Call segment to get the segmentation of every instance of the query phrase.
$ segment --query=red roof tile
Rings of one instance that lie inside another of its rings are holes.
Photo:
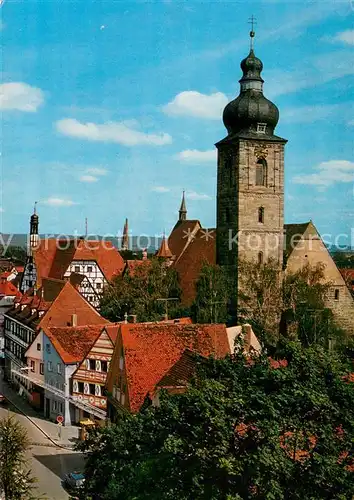
[[[194,237],[190,242],[188,246],[180,257],[175,263],[174,266],[177,271],[182,292],[182,295],[181,299],[183,304],[189,305],[193,302],[196,293],[195,284],[199,277],[201,269],[204,263],[216,265],[216,231],[211,229],[206,233],[204,229],[199,229]]]
[[[105,326],[105,329],[108,335],[111,340],[113,345],[115,345],[117,337],[121,323],[116,323],[111,325]]]
[[[57,328],[53,327],[49,328],[44,328],[44,332],[51,341],[54,347],[60,356],[64,363],[68,364],[81,362],[89,351],[101,332],[105,325],[89,325],[78,327],[67,327]]]
[[[71,324],[72,315],[76,313],[78,326],[100,324],[110,324],[110,322],[102,317],[91,304],[89,304],[75,288],[67,281],[47,312],[40,321],[38,327],[44,328],[49,327],[63,327]]]
[[[225,325],[169,324],[160,323],[154,324],[121,324],[120,333],[124,350],[125,367],[130,407],[131,412],[137,412],[143,403],[145,396],[153,390],[158,382],[171,368],[181,356],[186,349],[196,352],[204,356],[214,355],[219,358],[229,354],[230,350]],[[116,342],[116,351],[120,342]],[[115,351],[115,357],[119,356]],[[115,366],[118,360],[116,359]]]
[[[199,220],[186,220],[184,221],[179,221],[174,227],[168,239],[168,244],[172,254],[175,256],[176,261],[181,255],[186,246],[188,246],[189,238],[197,232],[201,227]]]
[[[34,259],[37,271],[37,285],[40,286],[43,278],[48,277],[62,279],[71,262],[77,260],[89,260],[97,263],[107,280],[111,280],[114,275],[122,272],[124,267],[124,261],[120,254],[110,241],[97,241],[80,239],[64,240],[59,240],[55,238],[46,239],[40,240],[38,247],[34,251]]]
[[[160,247],[157,253],[156,254],[157,257],[162,258],[171,258],[173,254],[172,254],[168,244],[167,238],[163,237]]]
[[[162,388],[169,388],[185,386],[195,374],[197,366],[197,359],[194,352],[186,349],[181,356],[171,368],[162,378],[157,384],[157,387]]]
[[[21,297],[21,293],[20,292],[12,283],[5,280],[0,282],[0,296],[8,296]]]

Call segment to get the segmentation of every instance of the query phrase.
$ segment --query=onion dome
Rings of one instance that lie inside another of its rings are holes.
[[[279,119],[279,112],[277,107],[263,95],[263,85],[264,81],[261,76],[263,65],[262,61],[255,56],[252,45],[248,56],[240,62],[243,75],[240,81],[240,92],[239,96],[226,105],[223,114],[223,122],[228,131],[229,136],[236,134],[257,135],[261,135],[272,136]],[[250,37],[254,36],[253,30]]]

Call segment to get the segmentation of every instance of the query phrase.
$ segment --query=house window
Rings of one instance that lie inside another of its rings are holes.
[[[257,126],[257,133],[261,134],[265,134],[266,130],[266,123],[258,123]]]
[[[62,373],[62,365],[63,364],[59,363],[57,365],[57,373],[60,374]]]
[[[52,369],[52,362],[50,361],[47,362],[47,367],[48,371],[50,371],[51,373]]]
[[[92,371],[96,370],[96,364],[95,360],[91,359],[89,361],[89,370],[94,370]]]
[[[74,272],[79,273],[80,273],[80,266],[74,266]]]
[[[46,346],[46,352],[49,353],[51,352],[51,349],[50,344],[47,343]]]
[[[40,374],[43,375],[44,373],[44,363],[40,363]]]
[[[101,361],[101,371],[103,372],[107,372],[108,370],[108,366],[107,361]]]
[[[101,283],[96,283],[96,287],[97,289],[101,289]]]
[[[260,159],[257,161],[256,168],[256,185],[259,186],[266,186],[267,168],[267,163],[265,159]]]
[[[335,289],[334,298],[337,302],[339,299],[339,289]]]
[[[259,265],[263,264],[264,257],[263,256],[263,252],[259,252],[258,255],[258,264],[261,264]]]
[[[31,372],[35,372],[35,361],[31,360],[30,363],[31,368]]]
[[[258,210],[258,222],[260,223],[264,223],[264,208],[262,207],[261,206]]]
[[[88,266],[87,268],[87,272],[92,272],[93,269],[92,266]]]
[[[89,384],[89,394],[91,395],[95,395],[95,384]]]
[[[82,382],[78,382],[77,387],[78,391],[77,389],[77,392],[82,393],[84,392],[84,383]]]
[[[52,402],[52,407],[53,411],[56,411],[57,409],[57,402],[58,401],[54,400]]]
[[[41,349],[41,344],[39,343],[37,343],[37,351],[40,351]]]

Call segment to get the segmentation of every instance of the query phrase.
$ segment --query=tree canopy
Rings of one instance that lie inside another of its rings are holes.
[[[0,495],[3,490],[5,500],[29,500],[34,498],[32,493],[36,480],[32,477],[25,454],[28,450],[30,445],[26,430],[22,427],[20,423],[12,417],[8,417],[0,420]]]
[[[104,290],[100,304],[100,312],[103,316],[112,321],[116,321],[123,320],[126,313],[129,315],[135,315],[138,322],[161,320],[166,311],[166,305],[164,301],[157,300],[168,298],[177,300],[170,301],[168,308],[169,317],[176,317],[180,311],[180,297],[181,293],[176,272],[173,268],[166,266],[165,262],[157,258],[153,258],[150,260],[144,261],[135,267],[131,273],[128,272],[123,275],[116,276],[112,281]]]
[[[210,359],[200,362],[197,375],[184,394],[174,395],[162,394],[159,407],[151,407],[135,416],[125,416],[118,424],[102,430],[96,430],[80,447],[88,453],[86,468],[87,479],[82,498],[91,498],[103,500],[134,500],[263,499],[295,500],[351,499],[354,494],[354,378],[347,363],[317,345],[303,349],[298,341],[279,345],[276,358],[269,359],[265,353],[259,357],[246,358],[239,349],[234,356],[221,360]]]
[[[203,263],[199,277],[196,283],[196,297],[192,309],[194,318],[197,323],[226,323],[228,319],[228,310],[230,290],[229,280],[227,275],[225,269],[219,266]]]

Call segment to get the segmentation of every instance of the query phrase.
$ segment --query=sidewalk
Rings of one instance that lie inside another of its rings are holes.
[[[31,444],[37,445],[50,445],[50,442],[54,447],[56,444],[63,447],[72,449],[74,446],[76,441],[79,437],[79,427],[73,426],[58,426],[58,424],[48,420],[41,416],[40,413],[33,409],[24,397],[22,397],[5,382],[1,379],[0,384],[0,391],[18,411],[25,415],[43,434],[48,440],[45,439],[41,442]]]

